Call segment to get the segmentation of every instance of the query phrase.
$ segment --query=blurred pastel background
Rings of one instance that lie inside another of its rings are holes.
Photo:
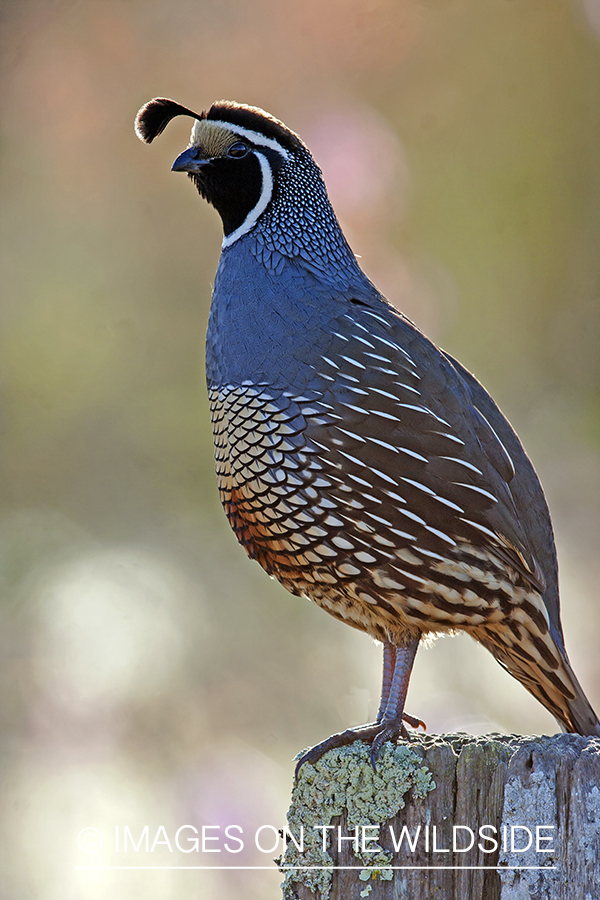
[[[203,339],[220,241],[220,222],[183,177],[170,174],[170,163],[187,143],[190,123],[179,119],[149,148],[132,133],[135,111],[152,96],[169,96],[197,110],[222,97],[263,106],[301,133],[323,168],[334,204],[366,271],[394,302],[483,381],[516,426],[542,476],[554,518],[561,568],[564,624],[571,660],[594,705],[600,707],[600,0],[149,0],[5,0],[1,7],[2,199],[0,602],[1,746],[0,896],[5,900],[103,900],[107,898],[258,900],[279,896],[277,871],[81,870],[82,865],[269,865],[272,854],[170,854],[167,847],[118,857],[112,846],[115,825],[173,834],[180,825],[239,824],[249,836],[262,824],[284,825],[295,753],[332,732],[373,717],[379,690],[381,648],[275,585],[238,547],[217,501],[203,372]],[[430,731],[555,732],[554,721],[480,647],[463,637],[439,640],[417,658],[407,709],[426,720]],[[105,842],[95,854],[79,849],[76,836],[87,826],[99,829]]]

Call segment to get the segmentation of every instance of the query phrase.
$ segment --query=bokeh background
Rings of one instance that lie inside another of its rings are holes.
[[[138,143],[132,128],[137,107],[158,94],[199,109],[222,97],[262,105],[302,134],[322,166],[339,216],[370,277],[417,323],[479,376],[517,427],[540,473],[553,511],[561,568],[564,624],[572,662],[593,703],[600,709],[600,552],[600,0],[101,0],[4,0],[0,8],[2,77],[1,471],[0,530],[2,729],[1,895],[3,900],[108,898],[256,900],[279,896],[277,872],[80,870],[80,864],[269,864],[272,854],[183,855],[158,844],[153,854],[114,854],[114,826],[173,834],[180,825],[240,824],[250,837],[261,824],[284,825],[295,753],[332,732],[374,716],[379,689],[380,647],[284,591],[244,556],[225,522],[216,493],[203,374],[203,338],[221,237],[218,216],[201,202],[186,178],[170,174],[170,163],[188,142],[189,122],[177,119],[151,148]],[[407,708],[427,721],[430,730],[555,732],[554,721],[479,646],[459,636],[419,652]],[[100,829],[105,843],[95,855],[78,849],[77,836],[85,826]]]

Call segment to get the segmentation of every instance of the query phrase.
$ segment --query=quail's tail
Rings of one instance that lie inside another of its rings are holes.
[[[523,634],[520,643],[510,641],[509,629],[492,630],[487,628],[473,636],[489,650],[503,667],[525,687],[555,718],[564,731],[585,736],[600,736],[600,723],[573,671],[564,651],[557,643],[549,632],[544,635]]]
[[[579,734],[585,736],[600,736],[600,722],[597,717],[569,664],[568,667],[575,697],[567,702],[568,712],[568,717],[564,719],[557,717],[558,722],[567,732]]]

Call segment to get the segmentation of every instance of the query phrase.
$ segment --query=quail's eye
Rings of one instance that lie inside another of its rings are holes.
[[[249,148],[243,141],[239,141],[234,143],[228,148],[227,155],[230,157],[238,159],[244,157],[247,153]]]

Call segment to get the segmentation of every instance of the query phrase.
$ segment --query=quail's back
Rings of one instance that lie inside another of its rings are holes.
[[[301,759],[313,759],[331,747],[362,737],[371,741],[374,761],[382,742],[401,733],[403,712],[410,671],[422,635],[463,629],[484,645],[556,718],[565,731],[600,735],[600,725],[568,663],[560,622],[556,556],[549,514],[539,479],[512,428],[481,384],[386,301],[362,272],[343,235],[327,197],[320,171],[300,138],[262,110],[222,101],[199,114],[166,99],[152,100],[139,112],[137,134],[149,143],[176,114],[195,118],[190,144],[172,166],[187,173],[223,219],[224,237],[208,326],[206,363],[219,491],[228,519],[245,551],[292,593],[309,597],[329,613],[384,643],[384,672],[381,704],[376,723],[329,738]]]

